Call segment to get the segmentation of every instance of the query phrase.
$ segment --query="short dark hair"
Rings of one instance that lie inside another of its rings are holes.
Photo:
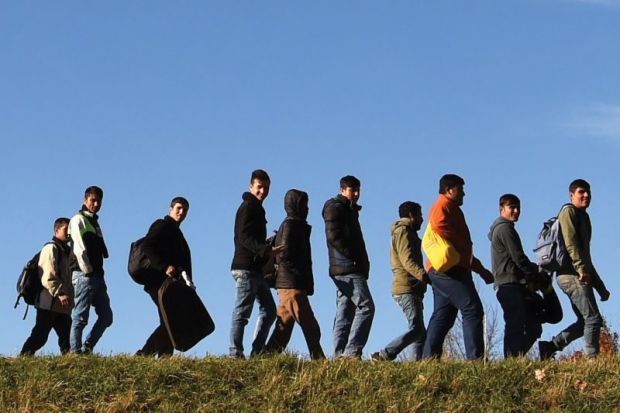
[[[253,171],[251,175],[250,184],[251,184],[255,181],[253,180],[265,181],[270,182],[270,178],[267,172],[261,169],[258,169]]]
[[[93,195],[99,198],[103,198],[103,191],[100,187],[96,186],[89,186],[85,191],[84,196],[86,199],[89,195]]]
[[[63,217],[59,217],[61,218],[57,218],[54,223],[54,232],[55,232],[61,227],[64,225],[68,225],[70,221],[69,218]]]
[[[183,205],[186,209],[189,208],[189,203],[187,199],[183,197],[179,196],[177,196],[171,200],[170,205],[171,209],[175,204],[179,203]]]
[[[421,205],[415,202],[411,201],[404,201],[399,207],[399,217],[402,218],[407,218],[411,215],[409,214],[414,214],[417,212],[421,212]]]
[[[589,191],[590,189],[590,185],[586,180],[582,179],[577,179],[573,181],[572,181],[570,185],[569,186],[569,191],[570,193],[574,193],[578,188],[582,188]]]
[[[453,174],[446,174],[441,177],[439,184],[439,193],[444,194],[450,189],[459,186],[465,185],[464,179],[457,175]]]
[[[508,193],[510,194],[505,194],[500,197],[499,200],[499,206],[502,207],[509,204],[520,204],[520,200],[516,195],[512,194]]]
[[[354,176],[350,175],[349,175],[342,177],[340,180],[340,187],[341,189],[350,188],[360,188],[361,184],[360,180]]]

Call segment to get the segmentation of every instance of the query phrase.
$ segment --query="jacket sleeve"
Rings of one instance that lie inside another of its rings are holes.
[[[298,241],[292,237],[292,224],[289,220],[285,220],[281,225],[279,237],[277,237],[280,244],[284,246],[284,248],[280,254],[278,254],[277,259],[278,265],[282,265],[287,270],[297,275],[301,274],[295,263],[299,261],[293,255],[298,251],[297,244]]]
[[[69,228],[69,233],[71,236],[73,252],[77,260],[80,270],[86,274],[94,272],[88,257],[85,244],[82,235],[82,233],[86,226],[84,217],[79,214],[70,219]]]
[[[57,254],[54,252],[56,247],[52,244],[46,244],[41,251],[38,264],[41,272],[41,285],[49,292],[52,297],[55,297],[64,293],[62,281],[58,273],[58,267]]]
[[[353,259],[353,255],[348,245],[349,244],[345,238],[345,231],[343,227],[343,215],[342,206],[338,205],[332,205],[325,209],[324,214],[327,242],[340,253],[346,257],[346,258]]]
[[[423,267],[418,264],[415,260],[412,251],[415,246],[411,244],[408,238],[407,229],[402,227],[396,229],[393,236],[394,248],[397,253],[399,261],[407,273],[420,281],[424,282],[426,278],[426,273]]]
[[[512,225],[508,224],[499,224],[495,230],[500,241],[504,246],[513,262],[522,273],[529,277],[536,276],[538,275],[538,268],[536,264],[532,263],[524,253],[520,237]]]
[[[267,255],[269,246],[266,242],[266,240],[260,240],[255,237],[252,226],[252,220],[248,208],[243,204],[238,211],[239,234],[238,234],[240,243],[248,250],[252,252],[255,256],[262,257]]]
[[[575,208],[565,207],[560,212],[558,217],[566,249],[571,259],[574,269],[578,272],[587,272],[587,267],[593,267],[589,261],[588,263],[587,255],[582,249],[581,243],[575,224],[577,218]]]

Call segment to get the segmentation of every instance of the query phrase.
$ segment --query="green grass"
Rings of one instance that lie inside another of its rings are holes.
[[[188,412],[400,412],[427,411],[431,412],[500,411],[620,411],[620,358],[573,362],[534,362],[526,360],[514,360],[484,364],[458,361],[405,363],[356,361],[304,361],[288,356],[259,358],[246,361],[211,357],[200,359],[177,357],[161,360],[124,356],[105,357],[91,356],[50,356],[44,357],[10,358],[0,359],[0,410],[4,412],[114,412],[137,411]],[[537,369],[545,370],[545,377],[541,382],[534,377]]]

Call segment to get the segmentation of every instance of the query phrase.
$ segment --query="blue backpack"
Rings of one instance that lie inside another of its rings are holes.
[[[551,218],[544,223],[542,229],[538,235],[534,251],[539,268],[549,273],[553,273],[557,271],[566,264],[569,258],[565,245],[558,217],[560,212],[567,207],[572,207],[572,204],[564,204],[557,216]]]

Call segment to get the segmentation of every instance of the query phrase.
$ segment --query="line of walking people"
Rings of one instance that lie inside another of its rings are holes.
[[[392,296],[402,310],[408,323],[407,331],[370,356],[371,360],[394,360],[403,349],[413,344],[413,359],[441,357],[445,339],[460,311],[462,318],[462,335],[467,358],[474,360],[484,356],[483,307],[472,278],[472,271],[494,287],[504,314],[504,356],[508,357],[525,355],[541,335],[543,323],[558,323],[562,318],[562,310],[550,276],[527,258],[514,225],[521,213],[519,197],[507,193],[499,199],[499,216],[490,230],[492,272],[474,256],[470,234],[462,209],[465,181],[457,175],[447,174],[439,180],[439,196],[430,209],[428,227],[451,244],[458,253],[458,261],[450,268],[439,271],[423,260],[419,231],[423,222],[422,207],[411,200],[399,205],[399,218],[391,227],[390,260],[393,273]],[[267,239],[266,213],[262,205],[269,193],[271,179],[265,170],[254,170],[235,217],[234,234],[235,250],[230,270],[236,286],[228,356],[244,359],[243,335],[256,302],[259,312],[250,351],[250,356],[281,352],[287,347],[294,325],[300,324],[312,359],[326,358],[320,343],[321,334],[308,297],[314,294],[314,285],[310,242],[311,226],[307,223],[308,193],[293,188],[286,193],[284,202],[287,215],[274,238]],[[44,345],[52,328],[58,335],[61,352],[90,353],[113,320],[104,277],[103,262],[108,255],[97,215],[103,199],[102,189],[94,186],[86,189],[82,208],[73,218],[58,218],[54,224],[54,239],[41,250],[39,266],[43,288],[36,303],[37,315],[34,327],[20,354],[33,354]],[[372,326],[375,308],[368,284],[370,265],[359,218],[360,181],[355,176],[346,176],[340,179],[340,192],[325,202],[322,212],[329,257],[329,274],[336,287],[337,305],[333,328],[333,357],[361,358]],[[540,358],[549,358],[583,335],[585,356],[594,357],[599,353],[599,336],[602,320],[593,292],[593,284],[604,301],[610,296],[593,265],[590,253],[591,225],[587,211],[591,198],[590,184],[580,179],[572,182],[569,188],[570,203],[560,210],[559,218],[569,259],[558,272],[558,285],[569,297],[577,320],[549,341],[539,341]],[[158,291],[167,278],[179,277],[182,272],[192,280],[191,252],[180,228],[189,210],[189,201],[177,196],[171,202],[168,215],[154,222],[145,237],[144,250],[157,274],[143,287],[158,308],[160,323],[137,354],[162,357],[173,354],[174,347],[164,324],[158,300]],[[433,292],[433,310],[427,329],[424,324],[423,297],[429,284]],[[82,333],[89,320],[90,307],[94,308],[98,320],[83,341]],[[279,302],[276,307],[270,288],[276,288]]]

